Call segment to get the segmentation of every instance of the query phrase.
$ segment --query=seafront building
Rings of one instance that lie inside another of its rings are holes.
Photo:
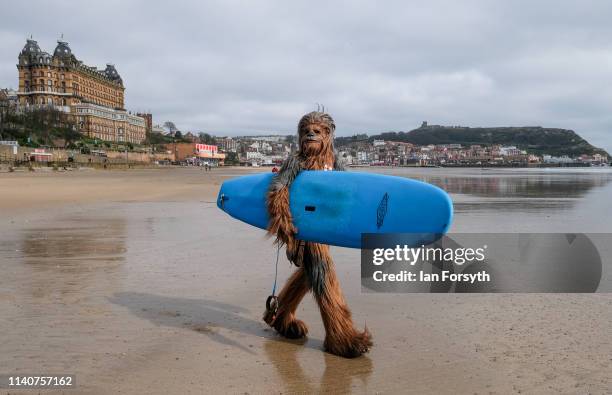
[[[173,149],[171,152],[175,161],[180,162],[189,162],[193,164],[198,164],[207,163],[214,166],[223,165],[226,155],[218,151],[218,146],[214,145],[197,143],[173,143],[175,144],[170,144],[166,147]]]
[[[143,142],[146,136],[148,120],[144,117],[133,114],[125,110],[124,95],[125,87],[122,79],[113,64],[107,64],[104,70],[86,65],[75,57],[67,42],[59,40],[52,55],[41,50],[36,40],[28,39],[18,58],[19,83],[18,98],[19,109],[26,111],[30,109],[46,108],[51,107],[71,115],[81,133],[89,137],[107,141],[139,143]]]
[[[237,139],[234,139],[230,137],[221,137],[223,138],[218,138],[216,139],[219,146],[223,151],[228,152],[237,152],[239,145]]]

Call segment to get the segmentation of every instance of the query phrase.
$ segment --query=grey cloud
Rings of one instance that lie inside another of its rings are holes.
[[[612,151],[611,120],[612,94],[605,88],[612,77],[612,29],[608,20],[612,12],[612,3],[605,1],[565,2],[489,1],[377,2],[183,1],[163,2],[109,1],[83,4],[73,1],[4,2],[0,7],[4,19],[0,31],[0,86],[17,86],[16,57],[30,33],[50,52],[60,32],[69,41],[74,53],[87,64],[101,66],[110,61],[116,65],[126,84],[126,105],[133,110],[152,110],[156,123],[171,119],[183,130],[200,130],[220,134],[271,132],[293,133],[298,118],[318,102],[327,105],[337,122],[339,135],[366,132],[413,129],[424,120],[444,124],[479,126],[508,125],[538,125],[573,129],[593,143]]]

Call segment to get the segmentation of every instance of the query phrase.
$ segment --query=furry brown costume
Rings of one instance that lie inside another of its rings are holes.
[[[329,250],[329,246],[311,242],[298,241],[293,237],[298,230],[293,226],[289,203],[289,186],[301,170],[344,170],[336,159],[333,147],[335,125],[332,117],[323,112],[312,112],[302,117],[298,125],[299,150],[285,161],[270,185],[267,202],[270,219],[268,230],[269,234],[277,236],[277,242],[286,245],[288,259],[298,267],[286,284],[278,296],[278,309],[276,314],[267,311],[263,319],[280,334],[288,338],[301,338],[307,335],[308,329],[304,322],[295,318],[295,312],[301,300],[308,291],[312,291],[319,306],[326,333],[324,347],[328,352],[345,357],[355,357],[367,352],[372,343],[370,334],[367,328],[362,332],[357,331],[353,325],[350,311],[344,299]]]

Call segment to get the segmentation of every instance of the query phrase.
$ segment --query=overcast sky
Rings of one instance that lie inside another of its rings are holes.
[[[76,56],[89,65],[102,67],[108,62],[115,64],[126,85],[126,107],[130,110],[151,110],[156,124],[172,119],[181,130],[203,131],[219,135],[255,134],[268,132],[293,133],[300,116],[323,103],[337,122],[337,135],[412,130],[425,120],[432,124],[476,126],[514,126],[535,125],[573,129],[593,144],[612,150],[612,1],[426,1],[369,2],[261,1],[65,1],[29,1],[3,1],[0,6],[0,87],[17,87],[17,56],[31,33],[43,50],[52,53],[61,32]]]

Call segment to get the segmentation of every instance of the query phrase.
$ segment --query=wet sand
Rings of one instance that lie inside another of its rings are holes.
[[[350,361],[321,352],[324,332],[315,303],[306,297],[297,314],[310,325],[307,341],[287,341],[275,335],[260,319],[273,282],[275,250],[262,231],[231,219],[215,207],[216,192],[222,179],[254,171],[246,169],[216,169],[208,173],[192,168],[151,170],[14,173],[0,173],[0,269],[0,374],[64,373],[77,375],[78,393],[289,393],[297,392],[368,393],[610,393],[612,386],[612,339],[609,325],[612,320],[612,294],[486,294],[482,295],[382,294],[360,293],[359,250],[332,248],[341,283],[358,326],[369,325],[376,345],[368,355]],[[609,216],[612,174],[599,172],[520,173],[509,171],[466,169],[381,170],[413,176],[444,186],[453,196],[457,213],[452,231],[571,231],[610,232]],[[285,280],[293,270],[281,255],[279,278]]]

